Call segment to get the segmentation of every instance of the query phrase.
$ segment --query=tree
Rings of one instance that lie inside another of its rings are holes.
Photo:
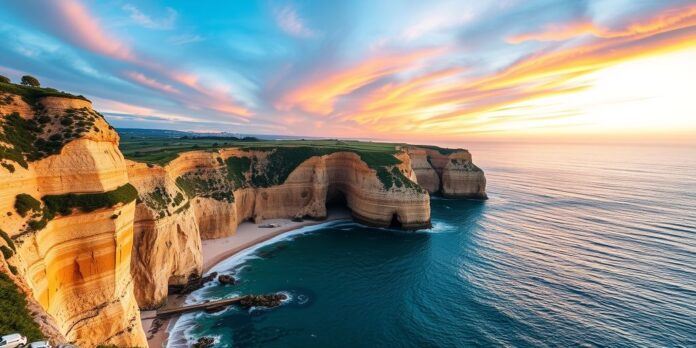
[[[10,79],[2,75],[0,75],[0,82],[5,83],[11,83]]]
[[[27,75],[21,77],[21,84],[23,85],[35,87],[39,87],[40,86],[40,82],[35,77]]]

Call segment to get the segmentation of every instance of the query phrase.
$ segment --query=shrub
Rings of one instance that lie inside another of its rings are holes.
[[[5,241],[12,250],[16,251],[16,248],[13,242],[13,241],[5,231],[1,230],[0,231],[0,237],[5,240]]]
[[[5,168],[11,173],[13,173],[15,172],[15,168],[14,165],[8,163],[2,162],[0,165],[1,165]]]
[[[25,294],[21,293],[11,279],[5,273],[0,273],[0,313],[6,314],[0,316],[0,332],[5,333],[18,332],[26,336],[31,341],[39,340],[44,337],[37,324],[30,315],[26,307],[27,303]],[[16,269],[9,268],[15,274]]]
[[[14,252],[8,247],[4,245],[1,245],[0,247],[0,251],[5,259],[5,260],[9,260],[14,254]]]
[[[27,212],[32,210],[38,212],[41,210],[41,206],[40,202],[31,196],[27,194],[20,194],[16,196],[15,204],[14,206],[19,215],[26,218]]]
[[[27,86],[36,87],[40,87],[40,82],[35,77],[28,75],[24,75],[26,76],[22,76],[21,80],[21,84]]]
[[[227,178],[234,183],[236,189],[245,185],[246,179],[245,173],[247,173],[250,169],[251,164],[251,160],[247,157],[230,157],[226,160],[227,168]]]
[[[0,82],[5,83],[9,83],[7,84],[11,83],[11,81],[8,77],[1,75],[0,76]]]
[[[126,184],[114,190],[102,193],[82,194],[77,194],[47,195],[42,198],[46,206],[48,212],[52,214],[58,213],[62,215],[69,215],[74,207],[84,212],[88,212],[103,208],[108,208],[120,203],[128,203],[134,201],[138,196],[137,190],[130,184]]]

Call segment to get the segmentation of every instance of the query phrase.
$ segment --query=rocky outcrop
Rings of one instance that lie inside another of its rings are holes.
[[[135,210],[133,233],[134,243],[131,264],[131,271],[136,285],[134,292],[140,308],[147,309],[158,307],[167,296],[168,286],[185,284],[190,274],[200,274],[202,266],[201,253],[201,238],[197,220],[190,203],[163,168],[159,167],[150,167],[141,163],[129,162],[127,167],[130,181],[140,193]]]
[[[455,150],[420,146],[410,146],[406,149],[412,159],[413,169],[417,177],[418,183],[431,193],[440,194],[446,197],[456,198],[487,199],[485,188],[486,182],[484,172],[473,163],[471,155],[467,150],[459,149]]]

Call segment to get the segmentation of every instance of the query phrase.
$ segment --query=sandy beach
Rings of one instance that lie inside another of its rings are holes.
[[[288,219],[269,219],[258,225],[251,222],[245,222],[239,225],[236,234],[224,238],[202,241],[203,274],[207,273],[212,267],[239,252],[276,236],[307,226],[315,225],[331,221],[351,218],[350,212],[346,210],[330,210],[326,220],[306,220],[299,222],[294,222]],[[148,339],[148,346],[152,348],[165,347],[168,337],[169,327],[178,317],[162,320],[158,329],[150,332],[155,320],[155,311],[141,311],[142,324]],[[173,295],[168,297],[166,308],[175,308],[181,306],[187,296]],[[262,229],[261,225],[275,225],[276,227]]]

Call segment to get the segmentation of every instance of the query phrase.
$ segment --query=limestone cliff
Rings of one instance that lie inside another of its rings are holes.
[[[245,150],[232,148],[212,152],[200,151],[187,152],[163,167],[146,165],[133,162],[128,164],[131,183],[139,190],[140,198],[136,208],[135,229],[135,247],[132,263],[132,270],[136,285],[136,296],[142,309],[156,307],[166,299],[168,285],[181,284],[201,272],[200,240],[224,237],[234,234],[238,224],[249,219],[259,223],[264,219],[297,217],[321,219],[326,217],[327,200],[342,196],[355,219],[372,225],[387,226],[395,224],[402,228],[413,229],[430,226],[429,194],[415,184],[407,185],[397,182],[387,189],[375,173],[356,153],[339,151],[319,156],[310,156],[291,171],[282,184],[265,187],[254,185],[252,172],[258,173],[268,169],[271,151]],[[398,156],[402,161],[401,165],[394,167],[401,177],[416,179],[406,152]]]
[[[459,149],[455,150],[438,148],[431,146],[408,146],[407,150],[412,160],[413,169],[416,173],[418,183],[430,192],[440,194],[446,197],[457,198],[487,199],[485,188],[486,182],[484,172],[473,163],[471,154],[467,150]]]
[[[231,147],[185,152],[163,166],[125,160],[119,148],[119,137],[86,99],[57,93],[16,95],[0,92],[0,227],[8,235],[0,240],[3,255],[0,270],[8,272],[21,289],[31,296],[35,317],[45,334],[58,342],[69,341],[87,347],[105,344],[124,346],[147,346],[140,322],[139,308],[156,308],[165,302],[169,285],[181,285],[202,272],[201,240],[231,236],[241,222],[249,220],[257,223],[270,218],[326,218],[328,203],[341,202],[348,207],[356,220],[371,225],[418,229],[430,226],[430,192],[456,197],[485,198],[485,176],[473,163],[468,151],[410,146],[393,147],[390,152],[380,153],[340,146],[321,148],[302,146]]]
[[[47,328],[44,333],[60,341],[64,339],[86,347],[104,343],[131,346],[146,346],[140,322],[139,311],[133,295],[133,281],[130,271],[130,261],[133,238],[133,220],[135,203],[122,198],[122,193],[128,190],[128,178],[124,159],[118,148],[118,136],[100,115],[91,109],[91,103],[83,99],[47,96],[31,98],[5,95],[0,122],[0,227],[9,237],[16,251],[7,261],[9,268],[22,289],[29,293],[45,312],[34,311],[37,318],[51,318],[43,321],[52,324],[54,330]]]

